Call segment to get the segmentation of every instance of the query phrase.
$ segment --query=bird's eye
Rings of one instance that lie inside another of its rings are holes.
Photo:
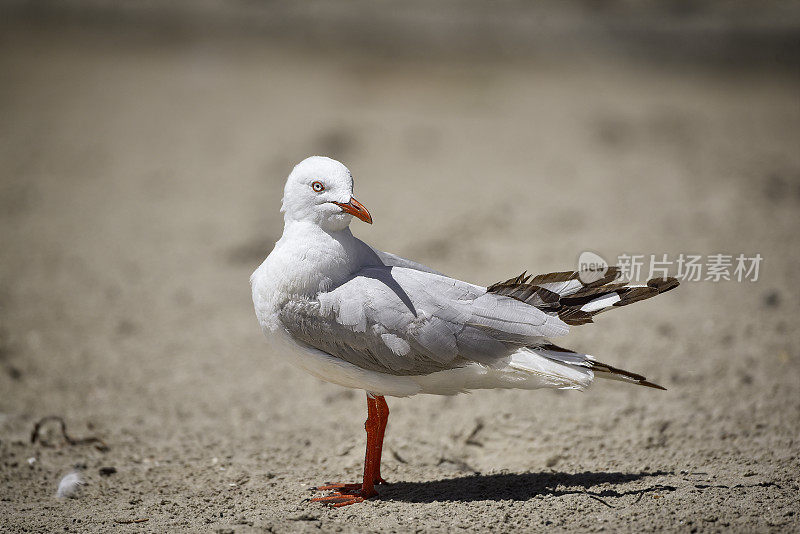
[[[312,189],[316,192],[320,192],[324,191],[325,188],[321,181],[314,181],[311,185]]]

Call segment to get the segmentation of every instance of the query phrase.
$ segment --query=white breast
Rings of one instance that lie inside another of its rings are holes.
[[[334,238],[327,234],[319,236],[320,228],[310,228],[296,225],[285,229],[283,236],[267,259],[258,267],[251,277],[252,295],[256,316],[275,354],[280,357],[288,357],[290,362],[320,379],[347,387],[361,389],[379,394],[406,396],[418,393],[421,387],[410,377],[388,375],[362,369],[311,347],[299,344],[293,339],[282,325],[279,315],[281,308],[293,299],[318,299],[318,294],[344,282],[359,265],[359,243],[348,231]]]

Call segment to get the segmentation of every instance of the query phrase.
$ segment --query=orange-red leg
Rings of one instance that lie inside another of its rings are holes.
[[[389,409],[384,397],[379,395],[375,398],[379,421],[379,425],[377,439],[377,453],[376,451],[377,461],[376,474],[374,478],[374,484],[386,484],[387,482],[381,477],[380,470],[380,463],[382,455],[382,448],[385,431],[388,421],[389,413]]]
[[[380,464],[383,438],[389,414],[388,406],[382,396],[373,397],[368,394],[367,399],[368,417],[365,423],[365,428],[367,436],[363,482],[359,484],[335,484],[317,487],[316,490],[328,490],[333,492],[329,495],[312,499],[312,501],[321,502],[337,507],[358,503],[378,494],[373,485],[386,482],[380,477]]]

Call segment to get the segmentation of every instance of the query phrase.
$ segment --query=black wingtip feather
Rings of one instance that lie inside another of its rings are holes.
[[[666,391],[668,389],[664,387],[654,383],[644,380],[637,382],[637,384],[655,389]]]
[[[540,285],[580,280],[580,273],[575,271],[556,272],[532,276],[524,272],[515,278],[493,284],[487,288],[487,292],[499,294],[516,299],[536,307],[547,313],[556,315],[568,325],[575,326],[593,322],[591,317],[608,309],[625,306],[655,296],[673,289],[679,285],[678,280],[671,277],[649,279],[645,285],[629,285],[625,282],[616,282],[621,276],[621,269],[617,266],[610,266],[604,276],[590,283],[581,282],[582,287],[565,294],[560,294],[545,288]],[[594,299],[612,293],[617,293],[621,299],[611,306],[585,313],[581,308]]]

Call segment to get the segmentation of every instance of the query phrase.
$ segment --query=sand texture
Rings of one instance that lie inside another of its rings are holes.
[[[574,531],[787,532],[800,530],[800,334],[797,319],[800,308],[800,80],[790,72],[721,69],[549,56],[504,61],[416,60],[285,48],[248,37],[233,40],[85,34],[27,29],[4,30],[0,52],[0,451],[0,529],[4,532],[395,532],[567,530]],[[599,317],[596,324],[579,327],[560,343],[645,375],[669,389],[664,392],[606,381],[585,392],[487,391],[453,397],[391,398],[382,474],[392,482],[377,500],[336,510],[306,501],[315,483],[358,480],[363,462],[365,403],[362,393],[326,384],[294,368],[266,347],[252,311],[248,278],[283,230],[279,206],[283,183],[293,164],[312,153],[339,158],[353,170],[358,198],[372,211],[374,226],[354,222],[353,233],[377,247],[415,259],[461,279],[486,285],[521,273],[574,269],[579,252],[591,249],[612,260],[620,254],[761,254],[764,258],[758,282],[688,282],[669,294]],[[109,448],[65,443],[56,424],[45,424],[39,443],[29,442],[34,423],[48,414],[64,417],[70,437],[98,436]],[[56,499],[59,480],[77,466],[86,481],[77,498]]]

